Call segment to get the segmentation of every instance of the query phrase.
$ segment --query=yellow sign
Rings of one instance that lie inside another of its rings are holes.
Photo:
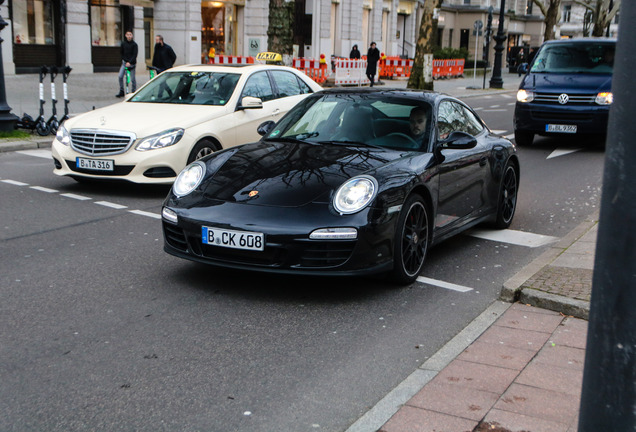
[[[277,53],[267,52],[262,52],[257,54],[256,59],[258,60],[262,60],[268,62],[282,62],[282,57],[281,55]]]

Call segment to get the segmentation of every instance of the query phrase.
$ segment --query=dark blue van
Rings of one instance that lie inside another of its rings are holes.
[[[604,142],[607,129],[609,109],[614,97],[611,92],[612,76],[616,39],[604,38],[580,38],[547,41],[541,46],[521,83],[517,96],[514,118],[514,131],[516,143],[521,146],[532,144],[535,135],[596,135]]]

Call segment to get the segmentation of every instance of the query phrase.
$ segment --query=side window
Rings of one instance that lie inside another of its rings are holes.
[[[466,118],[465,127],[464,131],[474,136],[479,134],[483,129],[483,125],[479,120],[470,110],[465,107],[462,107]]]
[[[443,139],[447,138],[449,134],[455,131],[459,131],[475,135],[479,134],[483,130],[483,126],[473,113],[462,105],[451,101],[444,101],[439,105],[438,118],[438,122],[437,126],[439,139]]]
[[[243,97],[248,96],[259,98],[264,102],[274,99],[274,95],[272,87],[266,72],[258,72],[251,76],[247,81],[242,94]]]
[[[296,95],[303,93],[299,85],[299,81],[294,74],[286,71],[272,71],[271,73],[279,93],[279,97],[284,97]]]

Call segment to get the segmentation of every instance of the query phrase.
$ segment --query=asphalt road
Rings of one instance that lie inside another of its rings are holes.
[[[46,151],[0,153],[0,383],[0,430],[215,431],[343,431],[498,298],[501,284],[546,248],[536,244],[563,236],[599,207],[604,150],[562,140],[537,139],[533,147],[519,149],[522,166],[520,196],[515,221],[502,240],[487,240],[489,232],[473,232],[450,240],[432,249],[423,273],[427,280],[402,289],[388,286],[381,278],[303,278],[220,270],[171,257],[163,252],[159,212],[167,188],[124,185],[87,185],[54,176]],[[511,135],[511,95],[467,98],[494,131]],[[450,283],[453,289],[442,288],[440,282]]]

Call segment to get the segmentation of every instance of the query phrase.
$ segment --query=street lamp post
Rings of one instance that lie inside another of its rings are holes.
[[[15,129],[15,125],[18,120],[17,116],[11,113],[11,107],[8,106],[6,99],[6,91],[5,87],[3,63],[1,45],[4,39],[0,38],[0,131],[11,131]],[[7,24],[0,14],[0,33],[7,25]],[[0,0],[0,7],[4,2],[4,0]]]
[[[495,50],[495,54],[493,68],[493,74],[490,81],[490,88],[496,88],[500,89],[503,88],[503,81],[501,73],[502,63],[502,53],[504,49],[503,43],[507,37],[504,32],[504,22],[505,0],[501,0],[500,8],[498,29],[497,34],[492,38],[496,41]]]

